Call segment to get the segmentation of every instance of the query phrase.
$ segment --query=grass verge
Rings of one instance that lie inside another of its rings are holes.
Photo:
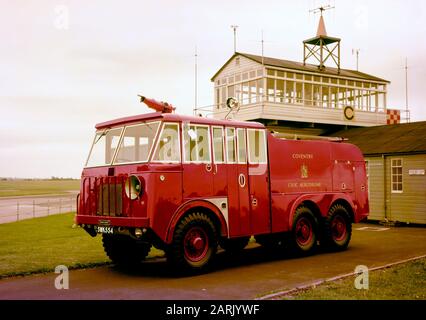
[[[372,271],[369,274],[369,288],[366,290],[360,289],[356,289],[354,285],[355,276],[333,282],[322,284],[317,287],[297,292],[284,297],[284,299],[309,300],[426,300],[426,257],[418,260],[380,270]]]
[[[75,190],[79,190],[80,186],[80,180],[23,180],[12,180],[0,181],[0,197],[22,196],[33,195],[61,194],[65,194],[69,191]]]
[[[57,265],[64,265],[72,269],[92,267],[109,264],[110,260],[106,256],[103,250],[101,238],[100,236],[93,238],[80,228],[73,228],[74,212],[46,217],[38,218],[5,224],[0,224],[0,279],[12,276],[48,272],[53,271]],[[162,251],[153,248],[148,256],[152,257],[164,255]]]

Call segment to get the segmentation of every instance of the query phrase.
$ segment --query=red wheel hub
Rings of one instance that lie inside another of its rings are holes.
[[[208,251],[209,247],[209,240],[207,235],[203,228],[199,227],[193,227],[189,229],[184,238],[184,252],[185,256],[189,261],[196,262],[202,260],[206,255]]]
[[[332,222],[331,227],[334,241],[341,241],[345,239],[347,231],[346,226],[346,222],[344,218],[339,215],[335,216]]]
[[[310,220],[304,217],[303,217],[297,221],[295,230],[296,232],[296,239],[298,243],[302,246],[308,245],[312,240],[313,236],[313,231],[312,224]]]
[[[198,237],[197,237],[192,240],[192,246],[197,250],[201,250],[204,246],[204,242],[202,238]]]

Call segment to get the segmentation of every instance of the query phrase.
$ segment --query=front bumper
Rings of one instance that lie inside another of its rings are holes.
[[[90,216],[76,214],[76,224],[81,225],[81,224],[92,225],[106,225],[119,227],[140,228],[148,228],[150,224],[149,218],[145,217],[139,218],[141,217],[122,217],[100,216]]]

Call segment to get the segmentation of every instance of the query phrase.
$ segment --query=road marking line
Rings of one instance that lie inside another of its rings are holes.
[[[255,300],[267,300],[278,299],[285,296],[289,295],[289,294],[304,290],[313,288],[317,286],[328,282],[332,282],[343,279],[348,277],[358,275],[354,272],[340,275],[323,280],[317,280],[306,285],[299,286],[294,288],[283,291],[281,291],[256,298]],[[393,263],[391,263],[381,266],[370,268],[369,267],[369,271],[372,271],[384,269],[397,265],[412,261],[418,260],[426,257],[426,255],[422,255],[407,259],[398,261]]]
[[[362,231],[374,231],[379,232],[389,230],[390,228],[373,227],[361,227],[359,228],[354,228],[355,230]]]

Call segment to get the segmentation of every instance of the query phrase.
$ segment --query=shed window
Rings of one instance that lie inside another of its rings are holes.
[[[402,176],[402,160],[403,159],[400,158],[396,159],[391,159],[391,183],[392,193],[402,193],[403,191]]]

